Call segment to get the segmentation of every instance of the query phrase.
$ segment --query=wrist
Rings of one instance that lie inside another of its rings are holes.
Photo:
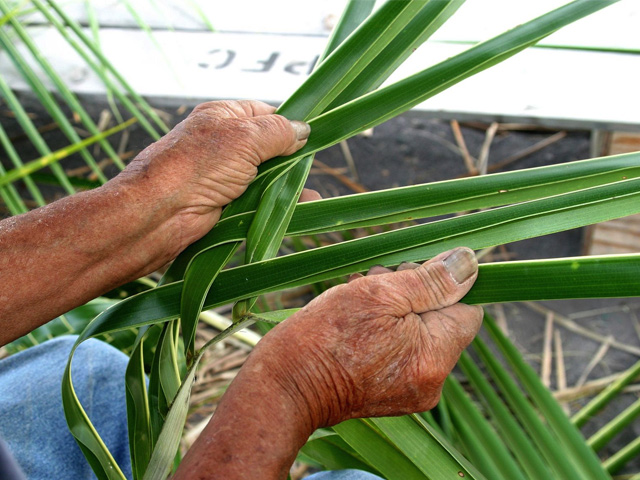
[[[330,315],[323,317],[310,315],[303,310],[275,328],[260,342],[255,352],[263,358],[263,362],[271,373],[273,383],[277,384],[282,392],[286,393],[299,410],[299,418],[303,419],[310,433],[319,428],[332,426],[353,417],[352,412],[358,412],[362,405],[362,395],[345,368],[338,359],[339,352],[332,351],[331,345],[338,345],[331,337],[330,329],[324,329],[322,334],[313,324],[317,321],[331,323]]]
[[[115,213],[114,227],[122,230],[122,243],[127,245],[131,260],[136,264],[135,278],[151,273],[174,259],[181,251],[180,238],[181,234],[175,208],[171,198],[163,193],[161,188],[149,179],[140,179],[121,174],[95,191],[108,210]]]
[[[281,386],[277,372],[272,369],[273,363],[269,360],[281,352],[274,352],[269,349],[256,348],[247,361],[221,400],[211,421],[183,459],[174,479],[190,478],[235,480],[250,477],[268,480],[285,478],[298,452],[313,431],[306,408],[299,397]]]

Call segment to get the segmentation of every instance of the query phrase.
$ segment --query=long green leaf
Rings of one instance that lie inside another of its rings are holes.
[[[497,480],[525,480],[524,474],[517,465],[507,448],[507,443],[501,440],[477,408],[466,395],[458,382],[453,376],[449,376],[443,388],[443,394],[447,399],[451,416],[456,426],[458,437],[467,447],[469,451],[468,457],[477,468],[487,476]]]
[[[287,157],[281,157],[261,165],[259,169],[259,176],[272,169],[328,147],[404,112],[457,83],[506,59],[534,44],[541,39],[566,25],[616,2],[618,0],[577,0],[555,10],[514,28],[490,40],[481,43],[453,57],[393,84],[370,93],[321,115],[309,121],[312,133],[305,147],[296,153]]]
[[[317,430],[305,445],[300,451],[299,458],[304,459],[309,459],[313,462],[317,462],[327,470],[354,469],[370,472],[374,474],[381,475],[378,471],[363,461],[362,457],[355,452],[337,433],[329,431],[322,431],[319,436]]]
[[[9,208],[12,215],[15,215],[29,211],[14,185],[7,185],[0,190],[3,199]],[[0,124],[0,143],[4,148],[7,155],[15,166],[23,165],[23,163],[9,139],[3,127]],[[27,189],[35,201],[40,207],[46,203],[35,183],[29,176],[24,179]],[[3,165],[0,163],[0,177],[7,173]]]
[[[398,450],[388,438],[377,429],[373,428],[369,420],[361,419],[353,419],[335,426],[332,428],[369,464],[382,473],[387,480],[423,480],[427,478],[402,452]]]
[[[535,371],[524,361],[515,347],[504,335],[489,316],[485,315],[484,323],[492,338],[500,349],[524,387],[546,419],[551,430],[558,436],[565,448],[564,454],[573,460],[579,470],[583,472],[584,478],[605,479],[609,477],[603,470],[599,460],[591,448],[587,445],[578,429],[569,420],[558,403],[544,386]],[[570,280],[565,277],[565,282]]]
[[[63,9],[53,0],[46,0],[50,8],[54,10],[65,23],[81,40],[84,44],[101,63],[120,84],[144,111],[156,124],[156,125],[166,133],[169,129],[159,116],[137,92],[133,89],[119,72],[94,44],[92,40],[83,31],[77,23],[65,13]],[[31,0],[50,21],[50,16],[45,13],[46,9],[42,7],[41,0]],[[95,72],[100,75],[99,69]],[[142,118],[140,120],[143,125]]]
[[[144,476],[144,480],[152,480],[165,479],[172,465],[177,451],[189,408],[189,401],[191,389],[199,362],[207,348],[221,341],[236,332],[251,325],[254,321],[247,319],[232,325],[208,342],[198,353],[175,397],[173,404],[168,413]]]
[[[586,295],[600,296],[599,288],[603,283],[609,283],[617,295],[640,295],[640,286],[637,282],[637,272],[640,265],[640,254],[614,257],[596,257],[554,260],[542,262],[509,262],[505,264],[481,265],[479,279],[489,279],[489,285],[501,266],[515,263],[519,267],[512,270],[510,275],[499,283],[500,287],[511,282],[520,286],[518,300],[527,300],[529,296],[537,299],[539,293],[535,285],[549,279],[548,272],[550,267],[559,277],[551,298],[563,298],[561,280],[566,272],[579,267],[586,273],[584,283],[576,282],[570,290],[571,295],[575,290],[580,298]],[[172,316],[171,311],[176,312],[180,293],[179,282],[155,289],[156,295],[152,301],[140,294],[122,302],[94,320],[78,339],[78,343],[95,335],[156,322],[167,315]],[[103,451],[103,446],[73,391],[70,375],[72,355],[63,379],[63,401],[67,418],[71,429],[92,465],[110,465],[109,455]],[[487,290],[486,285],[480,287],[475,295],[476,302],[492,296],[493,292]],[[258,294],[255,285],[253,290],[241,295],[241,297]],[[218,280],[229,275],[233,270],[229,270],[218,275]],[[225,303],[233,299],[220,295],[218,301]],[[234,269],[237,270],[255,268],[257,264]],[[615,276],[607,274],[612,270],[617,272]],[[275,263],[279,259],[275,259],[264,263]],[[235,290],[232,282],[231,291]],[[121,478],[115,476],[106,478]]]
[[[47,89],[36,73],[19,53],[11,40],[5,31],[0,30],[0,44],[7,53],[9,57],[38,98],[42,104],[59,126],[61,130],[72,143],[79,143],[81,139],[51,94]],[[85,162],[104,184],[107,180],[103,173],[97,165],[96,161],[87,149],[81,148],[78,152]],[[38,139],[34,145],[41,155],[51,154],[51,152],[44,142]],[[4,0],[0,0],[0,10],[7,8]],[[71,186],[68,182],[65,177],[66,183]]]
[[[455,478],[455,476],[480,480],[485,478],[466,459],[441,437],[426,422],[416,415],[411,416],[376,418],[368,420],[386,436],[392,444],[408,457],[411,462],[418,467],[426,478],[436,480],[444,478]],[[396,475],[398,479],[403,478]]]
[[[401,33],[420,10],[427,2],[423,0],[397,0],[392,2],[386,2],[349,36],[334,51],[329,54],[327,59],[319,64],[312,75],[283,103],[279,110],[290,119],[306,120],[317,116],[358,76],[397,35]]]
[[[640,154],[634,153],[524,170],[392,189],[298,204],[287,231],[287,235],[302,235],[391,223],[491,207],[526,201],[633,178],[640,177]],[[180,280],[190,261],[201,252],[218,244],[245,238],[254,213],[247,212],[223,219],[204,237],[187,248],[172,265],[167,275],[173,281]]]
[[[9,107],[14,113],[19,124],[34,146],[39,151],[41,155],[47,155],[51,153],[48,146],[27,114],[15,95],[10,89],[8,85],[0,74],[0,92],[4,97]],[[75,192],[66,175],[60,165],[53,163],[51,169],[59,183],[69,195]],[[23,166],[19,157],[15,156],[12,160],[20,162],[15,166],[19,168]]]
[[[604,468],[611,474],[618,472],[626,463],[640,455],[640,437],[638,437],[622,448],[609,458],[603,462]]]
[[[114,84],[109,75],[104,75],[102,65],[108,65],[105,63],[98,64],[70,33],[64,24],[43,4],[41,0],[32,0],[33,4],[38,10],[56,29],[67,42],[81,57],[84,61],[100,78],[108,89],[114,93],[131,114],[137,118],[143,128],[155,139],[159,139],[160,135],[132,101]],[[128,86],[122,77],[114,68],[111,72],[116,78],[120,77],[120,82],[127,91],[145,111],[149,116],[156,115],[144,100]],[[78,26],[59,9],[59,7],[51,2],[50,6],[60,14],[66,24],[70,26],[75,33],[80,32],[86,42],[93,45],[92,41],[82,32]],[[99,53],[95,55],[100,59],[100,62],[109,62],[105,58],[94,45],[94,49]],[[168,130],[165,125],[164,130]]]
[[[541,457],[540,453],[515,419],[511,411],[505,406],[492,386],[472,360],[467,352],[463,352],[458,363],[462,370],[470,381],[476,393],[486,407],[504,442],[512,451],[528,477],[533,480],[545,480],[551,477],[551,472]]]
[[[552,434],[545,423],[539,418],[538,413],[513,380],[480,338],[476,338],[472,344],[487,368],[491,377],[498,387],[500,392],[518,420],[523,426],[548,463],[556,478],[573,478],[574,475],[585,480],[593,478],[589,473],[584,471],[584,467],[576,464],[575,458],[566,455],[562,445]]]
[[[309,118],[322,111],[356,81],[360,86],[369,90],[381,84],[409,54],[418,41],[424,41],[442,17],[442,9],[451,13],[456,10],[447,8],[450,2],[428,2],[422,0],[410,2],[399,1],[386,3],[340,44],[338,37],[347,37],[347,25],[354,25],[355,21],[351,17],[361,13],[361,9],[347,8],[323,55],[319,60],[320,66],[294,94],[278,109],[278,113],[291,118]],[[294,210],[295,204],[307,178],[313,157],[307,155],[288,172],[271,185],[262,198],[247,235],[246,263],[272,258],[277,253]],[[234,316],[241,317],[256,303],[253,299],[240,302],[234,309]],[[344,102],[355,99],[356,89],[342,98]],[[408,29],[409,24],[418,25],[418,28]],[[364,69],[368,70],[367,76],[362,73]],[[393,51],[388,51],[394,42]],[[375,62],[375,68],[368,68]]]
[[[139,333],[134,346],[134,350],[127,367],[125,377],[127,409],[130,454],[133,476],[135,480],[142,479],[150,458],[151,458],[152,446],[151,430],[148,397],[144,367],[143,347],[144,335],[147,329],[143,328]]]
[[[227,270],[218,275],[204,304],[204,308],[255,295],[311,283],[365,270],[375,264],[396,265],[403,261],[422,261],[450,248],[465,244],[475,249],[550,233],[637,212],[640,208],[636,180],[628,180],[620,183],[559,196],[415,226]],[[511,262],[491,265],[492,275],[479,278],[467,299],[477,303],[542,299],[635,296],[640,288],[630,277],[635,267],[635,256],[577,258],[568,268],[566,262],[540,261],[533,270],[528,263]],[[178,318],[182,282],[177,282],[130,298],[104,313],[125,315],[137,310],[143,324],[159,319]],[[612,277],[610,282],[603,282],[598,271],[592,273],[592,265],[608,262]],[[511,279],[527,276],[526,268],[536,272],[524,285]],[[549,272],[548,278],[541,276],[542,272]]]

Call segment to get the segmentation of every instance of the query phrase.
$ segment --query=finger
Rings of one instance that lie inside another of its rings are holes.
[[[473,340],[481,328],[484,313],[482,307],[459,303],[437,311],[433,311],[420,315],[422,319],[428,326],[429,331],[433,340],[438,340],[444,343],[442,347],[449,351],[452,346],[456,346],[459,351],[452,351],[455,357],[454,364],[459,355]]]
[[[411,262],[402,262],[398,267],[396,271],[401,271],[406,270],[419,268],[420,264],[415,263]]]
[[[363,277],[365,276],[360,273],[354,273],[349,276],[347,283],[349,283],[360,278],[365,278]]]
[[[296,121],[290,121],[281,115],[272,114],[238,119],[238,121],[243,123],[245,132],[249,136],[248,141],[258,160],[262,162],[277,156],[292,154],[304,146],[310,133],[310,126],[304,122]]]
[[[366,275],[369,276],[379,275],[393,272],[391,269],[384,267],[380,265],[373,265],[368,271]]]
[[[247,115],[252,117],[256,116],[273,114],[276,110],[276,107],[260,101],[254,100],[241,100],[237,102],[243,108]]]
[[[298,203],[302,203],[310,201],[321,200],[322,198],[321,194],[315,190],[311,189],[308,189],[304,188],[299,198]]]
[[[460,247],[439,255],[417,268],[397,272],[397,286],[404,290],[414,312],[421,313],[431,310],[437,310],[457,303],[470,289],[477,277],[478,265],[474,252],[469,248]]]
[[[214,115],[219,118],[224,117],[236,117],[240,118],[247,117],[253,117],[261,115],[268,115],[275,112],[276,108],[263,102],[254,100],[244,100],[236,101],[228,100],[226,101],[212,101],[203,103],[196,106],[193,111],[206,111]]]

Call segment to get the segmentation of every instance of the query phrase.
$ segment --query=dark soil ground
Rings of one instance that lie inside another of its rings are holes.
[[[455,178],[468,173],[449,121],[405,115],[374,129],[372,136],[352,138],[348,144],[354,162],[351,168],[339,145],[317,154],[318,165],[313,168],[307,185],[327,197],[354,193],[354,189],[375,190]],[[561,334],[567,387],[575,386],[608,336],[612,336],[618,341],[640,349],[640,299],[609,299],[602,300],[542,302],[534,306],[522,304],[506,304],[492,311],[531,364],[539,369],[542,362],[545,320],[547,312],[554,312],[557,319],[571,320],[587,331],[600,336],[600,340],[591,339],[555,324]],[[589,158],[589,132],[567,132],[563,138],[542,149],[496,169],[504,161],[557,133],[553,131],[507,128],[498,130],[490,146],[488,170],[507,171]],[[584,232],[579,229],[510,244],[491,253],[483,260],[530,259],[582,255]],[[586,383],[628,368],[638,360],[637,356],[610,346],[587,376]],[[21,130],[0,102],[0,121],[25,161],[40,156],[21,134]],[[622,395],[583,430],[588,436],[638,398],[637,391]],[[470,155],[477,157],[486,138],[486,126],[462,125],[461,131]],[[636,422],[615,439],[601,455],[605,458],[640,435],[640,424]],[[151,143],[148,136],[139,126],[131,128],[125,150],[134,153]],[[50,125],[51,119],[26,97],[24,103],[38,126]],[[55,129],[42,134],[52,150],[64,147],[69,142]],[[176,124],[190,109],[163,108],[170,116],[170,124]],[[105,103],[93,100],[87,105],[95,120],[105,107]],[[567,403],[573,414],[588,398],[580,398]],[[76,158],[63,161],[65,169],[70,170],[83,164]],[[640,471],[640,460],[636,459],[628,466],[627,472]],[[46,194],[53,198],[61,194],[56,188],[46,187]],[[554,368],[550,388],[557,389],[557,380]],[[6,155],[0,155],[0,160],[10,169]],[[120,140],[119,134],[111,141],[116,146]],[[113,175],[117,170],[108,167],[107,171]]]

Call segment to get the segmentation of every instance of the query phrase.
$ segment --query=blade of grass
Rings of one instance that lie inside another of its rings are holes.
[[[172,407],[169,411],[157,442],[153,451],[152,456],[144,476],[144,480],[153,480],[166,478],[173,463],[177,451],[189,408],[189,401],[191,389],[199,362],[207,348],[221,341],[236,332],[251,325],[253,321],[248,318],[231,326],[208,342],[198,353],[175,397]]]
[[[132,465],[133,478],[137,480],[142,479],[151,455],[152,449],[151,429],[147,389],[144,367],[143,347],[144,335],[147,329],[143,328],[139,333],[134,345],[134,349],[127,367],[125,377],[130,456]]]
[[[162,341],[159,345],[160,350],[159,365],[159,373],[160,385],[163,391],[167,406],[171,405],[180,387],[181,382],[175,346],[175,340],[176,328],[178,325],[178,321],[174,320],[167,325],[166,329],[166,333]]]
[[[334,28],[325,48],[325,54],[321,56],[325,58],[327,54],[333,52],[356,28],[360,26],[363,22],[371,13],[375,4],[375,0],[350,0],[347,3],[340,18]]]
[[[378,471],[363,461],[361,457],[340,437],[335,432],[327,432],[322,436],[318,437],[314,434],[301,450],[300,455],[320,464],[327,470],[355,469],[369,472],[379,475]]]
[[[336,45],[337,39],[329,42],[328,48],[337,47],[334,51],[327,51],[327,59],[319,64],[312,75],[282,104],[279,110],[290,119],[307,120],[320,114],[369,63],[400,33],[425,4],[423,1],[397,0],[392,2],[386,2],[359,26],[354,33],[346,37],[340,45]],[[343,33],[340,28],[334,35]],[[347,19],[344,26],[351,22]]]
[[[634,192],[628,196],[619,196],[619,190],[607,190],[621,185],[610,185],[592,190],[611,195],[607,201],[569,207],[572,201],[584,200],[585,191],[569,194],[411,227],[290,255],[224,271],[218,275],[203,306],[208,309],[223,299],[227,301],[320,281],[364,270],[375,264],[396,265],[403,261],[423,261],[446,249],[462,245],[479,248],[549,233],[598,221],[604,217],[636,213],[640,206]],[[492,275],[479,278],[466,300],[478,303],[538,299],[636,296],[640,286],[630,278],[637,257],[631,256],[597,257],[560,262],[548,260],[534,263],[538,268],[531,270],[531,263],[511,262],[491,265]],[[176,318],[179,312],[181,281],[166,286],[162,294],[155,290],[144,293],[145,298],[132,297],[124,302],[135,302],[150,315],[157,300],[163,297],[160,315],[146,320]],[[599,272],[593,270],[594,264],[608,265],[611,281],[606,283],[599,279]],[[536,271],[523,285],[512,280],[525,278],[530,271]],[[623,186],[633,192],[635,187],[630,180]],[[560,199],[559,209],[548,211]]]
[[[90,26],[96,48],[101,50],[100,39],[100,27],[94,5],[93,0],[85,0],[85,8],[87,12],[88,22]],[[109,85],[105,84],[107,100],[112,112],[119,123],[124,121],[115,102],[114,94]],[[104,65],[100,65],[101,71],[100,77],[107,76],[107,70]]]
[[[555,10],[514,28],[490,40],[481,43],[455,56],[393,84],[365,95],[310,120],[312,133],[305,147],[291,156],[275,159],[260,166],[258,176],[285,163],[291,162],[332,145],[383,122],[406,111],[451,86],[512,56],[537,42],[562,27],[614,3],[617,0],[577,0]]]
[[[442,15],[442,9],[448,10],[449,2],[396,2],[387,2],[350,35],[348,28],[357,26],[355,16],[362,14],[361,6],[356,9],[347,8],[329,42],[324,54],[320,58],[320,65],[298,91],[278,109],[278,113],[291,118],[309,118],[319,112],[356,79],[360,79],[359,84],[367,88],[372,88],[380,84],[407,57],[417,41],[422,42],[434,31],[433,26]],[[284,236],[285,231],[293,213],[298,195],[306,181],[313,157],[308,156],[270,186],[263,196],[247,236],[246,264],[275,256]],[[256,299],[240,302],[234,309],[234,315],[241,316],[251,308]],[[384,56],[383,51],[399,38],[406,39],[394,46],[394,51]],[[375,69],[371,69],[365,78],[361,72],[379,58]],[[408,24],[419,25],[411,30],[407,29]],[[201,289],[196,293],[203,296],[207,292]],[[354,97],[342,97],[347,101]]]
[[[377,88],[423,43],[443,24],[455,13],[465,0],[450,0],[446,1],[429,1],[404,28],[402,34],[393,39],[381,53],[364,69],[360,75],[351,81],[325,111],[334,109]]]
[[[455,476],[480,480],[485,478],[472,465],[443,438],[438,435],[426,422],[416,415],[409,416],[376,418],[367,420],[383,433],[393,445],[409,458],[411,462],[419,468],[425,477],[430,479],[455,478]]]
[[[28,209],[16,189],[14,185],[7,185],[2,188],[3,199],[14,215],[28,211]],[[0,124],[0,143],[4,148],[7,155],[15,166],[21,165],[22,161],[15,150],[2,126]],[[35,183],[29,176],[24,181],[27,189],[40,207],[46,203]],[[2,164],[0,164],[0,177],[4,176],[7,172]]]
[[[618,472],[626,463],[640,455],[640,437],[638,437],[619,450],[609,458],[603,462],[603,467],[611,474]]]
[[[520,265],[507,280],[521,286],[520,291],[523,300],[528,296],[536,296],[535,287],[531,289],[532,279],[550,279],[546,268],[552,265],[556,267],[561,266],[566,270],[572,269],[577,265],[585,271],[589,270],[597,274],[597,284],[592,284],[595,276],[587,274],[585,278],[591,281],[591,285],[572,285],[582,292],[592,292],[604,282],[611,284],[613,289],[625,293],[625,287],[631,283],[636,290],[635,296],[640,288],[636,281],[637,273],[640,263],[640,254],[607,258],[603,257],[553,260],[544,262],[514,262]],[[155,295],[150,302],[145,303],[149,298],[139,294],[109,309],[91,323],[78,339],[76,346],[86,339],[96,335],[157,322],[176,308],[175,301],[179,302],[180,282],[154,289]],[[68,421],[73,432],[90,462],[98,469],[103,465],[110,466],[109,455],[103,451],[103,445],[85,414],[75,395],[71,381],[71,354],[63,380],[63,400]],[[495,265],[481,265],[479,278],[491,278],[495,272]],[[615,267],[624,266],[626,271],[617,270],[615,276],[609,276],[607,267],[611,265]],[[218,296],[218,301],[228,304],[229,298],[223,294]],[[562,284],[557,284],[554,290],[557,296],[562,289]],[[490,293],[485,290],[476,295],[480,299]],[[219,275],[219,279],[229,274],[230,270],[226,270]],[[255,268],[256,264],[234,269]],[[254,290],[242,296],[254,295],[258,292]],[[233,280],[229,284],[232,290],[236,288]],[[279,259],[274,259],[264,263],[274,263]],[[505,285],[504,277],[499,285]],[[116,476],[108,478],[121,478]]]
[[[387,480],[414,480],[423,480],[427,478],[402,452],[398,450],[388,438],[372,426],[368,420],[360,419],[353,419],[333,427],[343,440],[348,444],[370,465],[383,474]]]

